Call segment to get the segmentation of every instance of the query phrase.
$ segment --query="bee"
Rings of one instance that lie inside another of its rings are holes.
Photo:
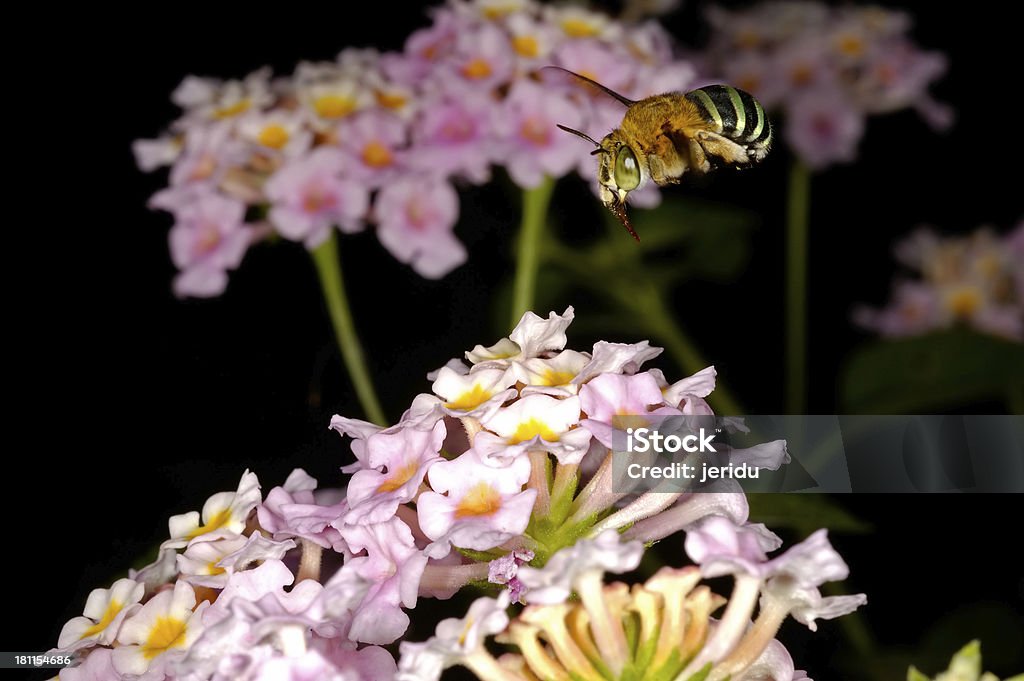
[[[748,167],[763,160],[769,151],[772,139],[772,127],[760,103],[748,93],[728,85],[709,85],[685,93],[675,92],[657,95],[636,101],[627,98],[587,77],[559,67],[545,67],[561,70],[598,88],[627,107],[622,123],[598,142],[583,132],[559,125],[560,129],[585,139],[597,146],[592,154],[601,156],[598,171],[601,200],[638,242],[639,237],[629,221],[625,206],[627,195],[650,179],[660,186],[679,183],[685,172],[703,174],[719,167]]]

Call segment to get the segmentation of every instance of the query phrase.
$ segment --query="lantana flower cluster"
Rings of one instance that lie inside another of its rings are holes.
[[[56,650],[75,654],[75,666],[61,672],[61,679],[436,679],[444,668],[461,663],[485,679],[662,678],[798,679],[789,655],[773,637],[788,614],[815,630],[815,620],[843,615],[864,603],[864,596],[823,598],[817,589],[823,582],[846,577],[847,568],[820,531],[777,557],[769,557],[783,542],[762,525],[749,523],[745,494],[734,484],[712,492],[626,491],[613,483],[612,440],[617,431],[668,416],[712,414],[704,399],[715,387],[713,367],[671,384],[658,369],[641,369],[662,351],[647,344],[596,343],[588,353],[565,349],[573,308],[545,319],[528,312],[510,335],[489,347],[477,346],[433,374],[432,392],[419,395],[397,424],[387,428],[335,415],[330,426],[350,439],[355,462],[341,469],[352,474],[345,489],[323,489],[300,468],[264,496],[255,474],[245,472],[236,491],[215,494],[200,511],[174,516],[155,562],[90,595],[83,615],[65,625]],[[476,602],[463,619],[441,621],[432,640],[402,644],[400,661],[387,646],[404,637],[419,598],[449,598],[470,583],[498,594]],[[696,566],[661,570],[640,586],[602,585],[602,573],[636,569],[645,545],[685,530],[685,550]],[[780,440],[733,454],[762,468],[777,468],[789,459]],[[729,600],[715,596],[698,581],[728,574],[736,581]],[[497,642],[514,643],[518,652],[495,659],[482,644],[484,637],[498,634]],[[527,603],[513,620],[506,611],[514,603]]]
[[[881,309],[861,308],[855,310],[854,318],[857,323],[886,337],[908,337],[963,324],[981,332],[1024,342],[1024,221],[1006,235],[999,236],[992,228],[983,227],[966,236],[940,236],[930,229],[922,228],[896,245],[895,255],[903,265],[918,274],[918,278],[896,281],[890,303]]]
[[[453,0],[431,12],[431,25],[410,35],[401,53],[383,53],[370,49],[345,49],[334,62],[300,63],[293,74],[276,78],[266,67],[238,81],[188,76],[171,96],[183,112],[162,138],[135,142],[137,163],[146,171],[170,165],[169,186],[152,197],[150,206],[171,212],[175,220],[170,235],[171,256],[179,271],[173,289],[181,296],[216,296],[225,290],[228,272],[238,267],[250,245],[274,235],[316,247],[336,228],[348,234],[375,224],[377,238],[390,253],[426,278],[440,278],[466,259],[465,249],[452,232],[459,215],[458,185],[487,183],[495,166],[503,166],[516,184],[528,188],[577,170],[596,185],[595,162],[587,145],[556,128],[558,123],[601,136],[621,120],[622,106],[590,88],[542,67],[555,65],[587,75],[633,98],[685,87],[695,75],[691,65],[673,58],[668,36],[655,21],[629,26],[577,6],[546,6],[530,0]],[[653,187],[637,197],[641,204],[658,201]]]
[[[709,73],[753,94],[765,107],[782,113],[783,136],[796,155],[812,170],[854,160],[869,115],[915,108],[933,128],[941,129],[952,123],[952,111],[929,96],[928,87],[945,73],[948,60],[940,53],[920,50],[908,36],[912,19],[901,11],[875,6],[833,6],[808,0],[767,1],[739,10],[713,9],[707,13],[714,32],[706,57]]]

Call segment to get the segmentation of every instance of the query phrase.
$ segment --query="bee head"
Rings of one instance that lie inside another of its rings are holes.
[[[628,193],[641,185],[642,175],[641,168],[636,155],[630,147],[617,139],[613,132],[603,139],[600,146],[593,153],[601,155],[598,176],[602,201],[610,208],[615,204],[624,204]]]
[[[596,147],[591,153],[600,157],[598,176],[600,197],[605,206],[621,221],[623,225],[638,242],[639,238],[630,223],[626,211],[626,198],[629,192],[637,188],[643,180],[643,170],[634,151],[621,140],[617,130],[610,133],[599,143],[584,133],[558,124],[559,128],[592,142]]]

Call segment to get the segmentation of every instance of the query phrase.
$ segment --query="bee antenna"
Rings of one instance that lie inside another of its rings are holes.
[[[541,70],[557,70],[568,74],[597,88],[603,92],[626,106],[631,106],[637,102],[635,100],[631,100],[605,86],[586,76],[558,66],[550,65],[541,68]]]
[[[601,150],[600,144],[584,132],[570,128],[566,126],[560,124],[556,124],[557,127],[562,130],[568,132],[584,139],[592,143]],[[594,153],[598,153],[596,150],[593,154]]]

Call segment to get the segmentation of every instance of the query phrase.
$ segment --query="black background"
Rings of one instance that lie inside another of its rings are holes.
[[[146,210],[144,201],[167,180],[135,170],[129,146],[134,138],[155,136],[177,113],[167,96],[186,73],[236,78],[266,63],[286,74],[298,60],[330,59],[345,45],[399,48],[404,36],[427,20],[405,3],[380,2],[327,8],[279,7],[272,12],[239,7],[230,17],[177,5],[149,15],[77,11],[25,21],[26,47],[8,55],[6,225],[7,491],[3,589],[8,596],[6,650],[42,651],[54,644],[62,623],[80,612],[89,589],[108,585],[166,535],[168,515],[200,508],[207,495],[234,487],[246,466],[258,472],[266,491],[300,465],[329,485],[350,455],[327,425],[331,414],[361,415],[342,374],[310,262],[301,247],[289,244],[253,249],[221,299],[183,302],[172,298],[166,238],[170,217]],[[868,338],[850,327],[849,310],[856,301],[883,302],[893,273],[889,244],[922,222],[956,233],[989,223],[1004,231],[1021,218],[1019,155],[1019,43],[998,3],[912,4],[919,44],[948,53],[952,68],[933,92],[958,110],[953,131],[937,136],[910,112],[871,120],[856,165],[833,168],[814,179],[810,279],[811,413],[834,413],[837,375],[845,355]],[[834,539],[852,566],[851,588],[868,592],[867,622],[883,645],[914,647],[932,621],[965,605],[998,601],[1021,613],[1024,569],[1009,554],[1019,542],[1019,497],[889,496],[838,499],[875,526],[873,534]],[[463,217],[456,230],[470,252],[470,263],[440,282],[425,282],[388,255],[369,232],[342,240],[344,267],[378,389],[392,419],[428,384],[423,375],[479,342],[489,344],[507,332],[505,308],[494,310],[495,292],[509,276],[510,239],[517,221],[515,197],[500,183],[463,193]],[[750,265],[735,285],[694,283],[680,304],[699,344],[752,414],[781,412],[783,205],[788,157],[785,151],[772,155],[762,169],[692,189],[757,210],[763,215]],[[795,653],[817,679],[844,678],[827,661],[842,645],[834,625],[825,623],[819,642]],[[681,37],[701,41],[696,21],[704,4],[690,4],[671,18]],[[588,200],[571,221],[555,201],[568,230],[590,230],[600,216]],[[582,183],[564,181],[559,190],[568,202],[587,195]],[[1020,622],[987,634],[1019,645]],[[570,347],[586,349],[596,338],[570,331]],[[1004,404],[965,405],[965,411],[1000,413]],[[569,300],[583,318],[595,301]],[[656,363],[674,377],[680,370],[664,357]],[[1019,658],[997,673],[1020,672]]]

